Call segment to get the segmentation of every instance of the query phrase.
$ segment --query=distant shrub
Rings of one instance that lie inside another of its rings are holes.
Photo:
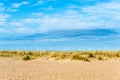
[[[97,55],[103,55],[105,53],[102,51],[92,51]]]
[[[90,52],[88,57],[91,58],[95,58],[96,57],[95,54],[91,53]]]
[[[57,58],[60,54],[56,52],[52,52],[51,54],[50,52],[50,56],[54,58]]]
[[[68,55],[66,55],[67,53],[66,54],[64,53],[60,55],[60,59],[64,59],[68,57]]]
[[[89,62],[90,62],[90,59],[86,57],[85,56],[83,60]]]
[[[22,59],[25,60],[25,61],[30,60],[30,56],[26,55],[24,55]]]
[[[103,60],[105,59],[101,56],[98,56],[98,60]]]
[[[116,57],[120,57],[120,51],[117,51],[116,53]]]
[[[116,54],[116,57],[120,57],[120,54]]]
[[[12,57],[12,55],[6,54],[0,54],[1,57]]]
[[[73,54],[72,56],[71,54],[71,59],[74,60],[83,60],[84,58],[78,54]]]

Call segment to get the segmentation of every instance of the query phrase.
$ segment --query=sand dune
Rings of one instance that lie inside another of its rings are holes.
[[[39,59],[27,61],[23,61],[17,60],[6,58],[0,58],[0,80],[120,80],[120,61],[118,60],[101,61],[85,62],[81,61],[77,61],[63,60],[57,61],[51,60]]]

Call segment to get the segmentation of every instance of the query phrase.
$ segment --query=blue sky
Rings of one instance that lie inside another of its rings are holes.
[[[0,42],[1,40],[0,44],[4,45],[4,43],[7,44],[6,40],[9,40],[9,44],[12,44],[12,41],[10,41],[12,38],[14,43],[16,39],[21,39],[22,36],[23,41],[21,42],[26,42],[24,38],[29,38],[24,36],[39,34],[47,34],[50,32],[55,31],[59,31],[59,32],[63,31],[65,35],[66,34],[68,33],[64,31],[79,30],[89,30],[88,32],[94,31],[95,32],[94,34],[98,36],[92,36],[92,39],[94,38],[95,40],[99,38],[100,38],[99,41],[101,41],[105,42],[101,39],[106,38],[108,38],[112,40],[115,39],[119,39],[120,26],[120,1],[118,0],[0,0]],[[85,33],[84,36],[88,35],[87,36],[87,39],[91,38],[91,37],[88,36],[92,33]],[[100,34],[101,32],[102,37],[100,37],[96,34]],[[108,32],[110,35],[102,34]],[[62,37],[63,39],[61,40],[66,40],[65,36],[64,38]],[[41,40],[41,38],[37,38],[37,40]],[[119,40],[115,41],[119,44]],[[75,39],[78,39],[73,37],[73,41]],[[62,39],[56,39],[59,41]],[[56,32],[55,33],[52,34],[56,34]],[[110,33],[114,32],[113,33],[113,34]],[[34,41],[36,39],[35,37]],[[89,41],[88,39],[87,43]],[[112,44],[114,44],[113,41]],[[109,44],[108,47],[110,47]],[[63,33],[58,33],[61,34]],[[84,38],[79,38],[82,39]],[[21,43],[20,41],[19,44]]]
[[[31,33],[43,32],[48,30],[59,29],[81,29],[100,28],[117,29],[117,31],[120,27],[120,22],[119,24],[120,18],[120,1],[116,0],[0,0],[0,17],[1,15],[0,24],[0,33],[28,33],[33,32]]]

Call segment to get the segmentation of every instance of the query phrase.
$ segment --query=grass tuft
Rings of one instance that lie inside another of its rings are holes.
[[[90,59],[86,57],[85,56],[84,61],[89,62],[90,62]]]
[[[98,60],[103,60],[105,59],[101,56],[98,56]]]
[[[32,59],[29,57],[31,56],[26,55],[25,55],[21,58],[25,61]]]

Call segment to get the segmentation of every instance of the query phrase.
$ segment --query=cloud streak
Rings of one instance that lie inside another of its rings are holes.
[[[30,3],[28,2],[23,2],[19,3],[12,3],[12,8],[18,8],[23,5],[28,5]]]

